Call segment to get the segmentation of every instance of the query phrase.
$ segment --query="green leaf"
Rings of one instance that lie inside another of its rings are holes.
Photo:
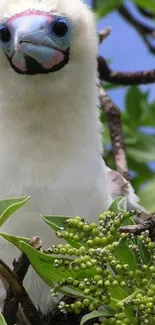
[[[72,217],[60,216],[56,216],[53,215],[49,216],[42,216],[42,219],[55,231],[62,230],[62,228],[67,229],[68,227],[66,223],[65,225],[65,222],[66,220],[71,218]],[[84,244],[81,242],[77,242],[70,240],[64,240],[73,247],[78,248],[82,246]]]
[[[136,129],[139,124],[141,114],[142,110],[142,106],[141,105],[143,97],[141,92],[138,87],[134,86],[132,87],[130,87],[126,95],[126,103],[127,113],[128,113],[130,118],[132,122],[132,127],[134,126]]]
[[[12,198],[1,200],[0,201],[0,226],[2,226],[5,221],[17,210],[25,204],[29,199],[29,197],[22,197],[20,198]]]
[[[7,325],[7,323],[6,323],[4,318],[1,312],[0,314],[0,325]]]
[[[126,287],[125,289],[120,287],[119,285],[117,288],[118,289],[111,287],[109,288],[109,292],[111,295],[111,297],[115,299],[120,300],[125,299],[128,295],[127,291],[126,293]],[[113,309],[116,305],[116,303],[114,300],[114,303],[112,298],[111,305],[111,306]]]
[[[132,180],[132,185],[135,190],[136,194],[137,193],[141,190],[141,186],[146,182],[147,182],[153,178],[154,174],[152,170],[145,164],[144,163],[140,163],[136,162],[133,158],[128,157],[128,163],[130,167],[131,170],[137,172]]]
[[[99,17],[103,17],[104,16],[110,12],[116,9],[118,9],[116,8],[120,6],[119,5],[124,1],[122,0],[107,0],[109,1],[98,0],[97,2],[97,6],[95,7],[95,11]]]
[[[109,317],[114,315],[116,311],[113,309],[111,308],[107,308],[105,307],[97,311],[92,311],[91,313],[87,314],[86,315],[82,317],[80,324],[81,325],[82,325],[86,322],[92,319],[100,317],[107,317],[107,316]]]
[[[116,213],[122,212],[126,210],[127,206],[127,198],[125,197],[117,197],[112,203],[109,208],[108,210]]]
[[[124,244],[121,244],[116,248],[115,253],[114,253],[117,258],[121,261],[121,264],[127,264],[129,265],[129,269],[133,271],[135,271],[137,267],[137,263],[134,253],[131,251],[126,243],[122,243]]]
[[[54,265],[54,260],[57,259],[61,259],[68,260],[72,261],[73,259],[66,256],[62,257],[61,255],[61,257],[54,255],[50,255],[39,251],[35,249],[30,245],[25,242],[27,241],[21,241],[19,245],[20,249],[24,252],[25,252],[29,259],[31,263],[37,271],[38,273],[41,264],[42,262],[42,266],[44,266],[45,273],[44,274],[45,276],[46,270],[46,269],[50,269],[52,270],[50,271],[54,273],[54,277],[52,273],[51,273],[50,277],[47,271],[47,278],[51,281],[56,281],[57,276],[62,278],[67,277],[72,275],[74,278],[78,279],[82,279],[86,277],[89,278],[95,275],[96,271],[95,267],[93,267],[89,269],[83,270],[78,271],[80,272],[68,271],[63,271],[63,268],[59,267],[60,268],[56,268]],[[61,279],[57,280],[60,281],[60,280]]]
[[[137,4],[139,6],[145,9],[153,11],[154,14],[155,12],[155,0],[133,0],[133,2]]]
[[[46,216],[43,215],[42,217],[45,222],[55,231],[61,230],[62,228],[66,229],[67,227],[67,225],[65,223],[66,220],[70,218],[70,217],[58,215],[56,216],[52,215]]]
[[[65,257],[61,257],[54,255],[54,256],[35,250],[33,247],[26,243],[21,241],[20,244],[20,249],[27,255],[29,259],[31,264],[36,271],[46,284],[52,287],[60,281],[68,277],[73,277],[78,279],[82,279],[86,277],[91,277],[95,275],[96,271],[95,266],[91,269],[85,270],[85,272],[82,270],[78,272],[65,270],[64,269],[63,267],[56,268],[54,265],[54,261],[55,259],[68,260],[72,262],[74,260],[71,258]],[[75,288],[65,286],[66,287],[61,287],[60,286],[59,291],[65,294],[77,296],[85,298],[85,296],[77,287],[76,291]]]
[[[140,163],[147,163],[150,161],[154,161],[155,159],[155,137],[151,136],[152,135],[145,134],[139,131],[138,133],[137,131],[137,143],[134,145],[128,146],[126,152],[127,150],[127,155],[129,156],[136,161]]]
[[[11,243],[19,249],[20,249],[21,251],[20,244],[21,241],[26,242],[28,243],[30,240],[30,238],[21,237],[17,236],[14,236],[4,233],[1,232],[0,235],[1,236],[5,239]]]
[[[147,249],[146,248],[142,243],[141,240],[140,241],[138,237],[137,243],[138,241],[137,245],[140,251],[141,257],[144,264],[149,264],[150,258],[150,254],[149,254]]]
[[[141,199],[141,202],[142,204],[148,211],[153,212],[155,211],[155,177],[154,177],[151,182],[148,183],[148,185],[146,185],[145,189],[142,190],[138,193]]]
[[[54,260],[60,257],[55,256],[52,256],[39,251],[35,249],[30,245],[27,243],[21,241],[20,243],[20,247],[21,249],[28,257],[32,266],[33,266],[36,271],[47,284],[52,287],[53,286],[53,282],[58,282],[71,275],[70,271],[65,270],[65,271],[61,268],[56,268],[54,265]],[[68,257],[64,259],[68,260]]]

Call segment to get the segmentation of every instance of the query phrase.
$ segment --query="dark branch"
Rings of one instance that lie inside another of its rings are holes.
[[[101,86],[99,86],[99,95],[101,106],[103,109],[107,117],[109,130],[110,135],[113,149],[113,153],[115,161],[117,171],[124,177],[129,180],[129,173],[126,159],[125,150],[124,138],[122,130],[121,121],[121,117],[120,112],[117,106],[116,105],[110,98]]]
[[[25,316],[30,323],[29,324],[43,325],[41,318],[38,313],[38,312],[32,302],[27,293],[22,285],[22,283],[30,265],[30,263],[26,255],[22,253],[18,260],[13,262],[13,268],[14,266],[13,272],[2,260],[0,263],[0,274],[5,280],[8,283],[9,287],[7,291],[7,295],[4,302],[3,313],[5,319],[8,325],[13,325],[16,323],[17,313],[19,314],[20,322],[23,325],[25,324],[24,320]],[[39,237],[33,237],[30,244],[37,249],[41,249],[42,243]],[[20,308],[19,302],[23,309],[23,312]],[[22,317],[22,322],[20,321]]]
[[[138,30],[140,34],[146,34],[144,35],[150,34],[148,35],[153,35],[155,31],[155,29],[145,24],[138,21],[125,6],[126,5],[122,5],[118,8],[118,12],[133,26]]]
[[[106,61],[103,57],[99,56],[98,57],[98,66],[99,76],[101,80],[115,84],[127,86],[128,85],[136,85],[154,83],[155,81],[155,69],[150,70],[146,71],[128,72],[123,72],[112,70],[108,65]]]
[[[138,10],[144,17],[152,19],[155,18],[155,14],[154,16],[153,13],[151,11],[138,6],[137,7]]]
[[[92,3],[92,7],[94,11],[97,7],[97,4],[98,0],[93,0]]]
[[[142,38],[144,42],[148,48],[151,53],[155,54],[155,46],[153,46],[147,37],[147,36],[151,36],[154,37],[155,33],[155,29],[138,21],[131,13],[126,7],[125,5],[121,5],[118,9],[118,11],[124,19],[128,21],[137,31]]]
[[[99,44],[101,44],[105,39],[106,38],[110,35],[111,31],[111,27],[108,26],[106,27],[99,32],[98,34],[99,40]]]
[[[153,242],[155,239],[155,216],[153,213],[152,215],[141,223],[134,225],[129,225],[120,227],[120,232],[127,233],[135,235],[139,235],[143,232],[147,230],[148,230],[150,234],[150,238],[151,238]]]
[[[0,261],[0,274],[7,282],[10,286],[10,292],[13,296],[15,301],[17,300],[21,305],[24,311],[24,313],[30,324],[35,325],[43,325],[43,323],[40,317],[36,308],[28,295],[26,291],[20,282],[18,278],[14,272],[1,260]],[[4,316],[8,325],[8,320],[11,324],[15,324],[11,322],[12,314],[8,315],[8,319],[6,319],[5,309],[3,313],[4,314]]]

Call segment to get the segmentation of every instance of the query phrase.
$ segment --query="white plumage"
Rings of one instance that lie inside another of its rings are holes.
[[[0,0],[0,20],[11,16],[26,10],[32,9],[50,12],[52,11],[68,18],[71,23],[72,31],[70,45],[70,60],[61,70],[49,74],[21,75],[14,71],[7,59],[2,48],[0,48],[0,185],[0,198],[15,196],[30,195],[31,199],[21,210],[10,218],[2,227],[2,231],[12,234],[30,237],[34,235],[40,235],[46,248],[57,242],[56,237],[41,219],[39,214],[61,214],[71,216],[79,215],[84,217],[89,221],[94,221],[97,216],[107,209],[112,199],[107,181],[108,170],[102,158],[102,142],[100,132],[101,127],[97,107],[97,92],[96,88],[97,70],[96,56],[97,56],[98,41],[95,26],[95,20],[91,11],[79,0]],[[25,279],[25,286],[35,303],[39,305],[44,313],[55,303],[47,286],[30,270]],[[0,238],[0,257],[11,265],[13,258],[18,255],[16,249]],[[3,298],[3,294],[1,289],[1,301]]]

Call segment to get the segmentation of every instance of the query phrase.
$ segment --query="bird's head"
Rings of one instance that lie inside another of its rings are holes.
[[[40,73],[47,73],[56,71],[61,69],[68,63],[69,59],[71,32],[71,22],[65,17],[57,13],[29,9],[18,13],[4,20],[0,25],[0,36],[1,46],[7,59],[14,70],[18,73],[32,75]]]
[[[59,72],[65,68],[65,72],[70,71],[69,66],[79,64],[78,70],[81,68],[81,62],[86,64],[89,60],[93,60],[96,54],[96,39],[93,16],[86,6],[79,0],[15,0],[1,0],[0,7],[0,70],[9,66],[17,73],[23,75],[30,75],[47,74],[55,72]]]

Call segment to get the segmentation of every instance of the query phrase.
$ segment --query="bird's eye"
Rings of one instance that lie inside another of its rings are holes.
[[[54,33],[58,36],[61,37],[65,36],[68,30],[68,27],[66,23],[62,21],[57,21],[59,22],[56,22],[53,28]]]
[[[10,31],[9,31],[7,27],[3,26],[5,27],[1,27],[0,30],[0,40],[5,43],[9,42],[11,37]]]

